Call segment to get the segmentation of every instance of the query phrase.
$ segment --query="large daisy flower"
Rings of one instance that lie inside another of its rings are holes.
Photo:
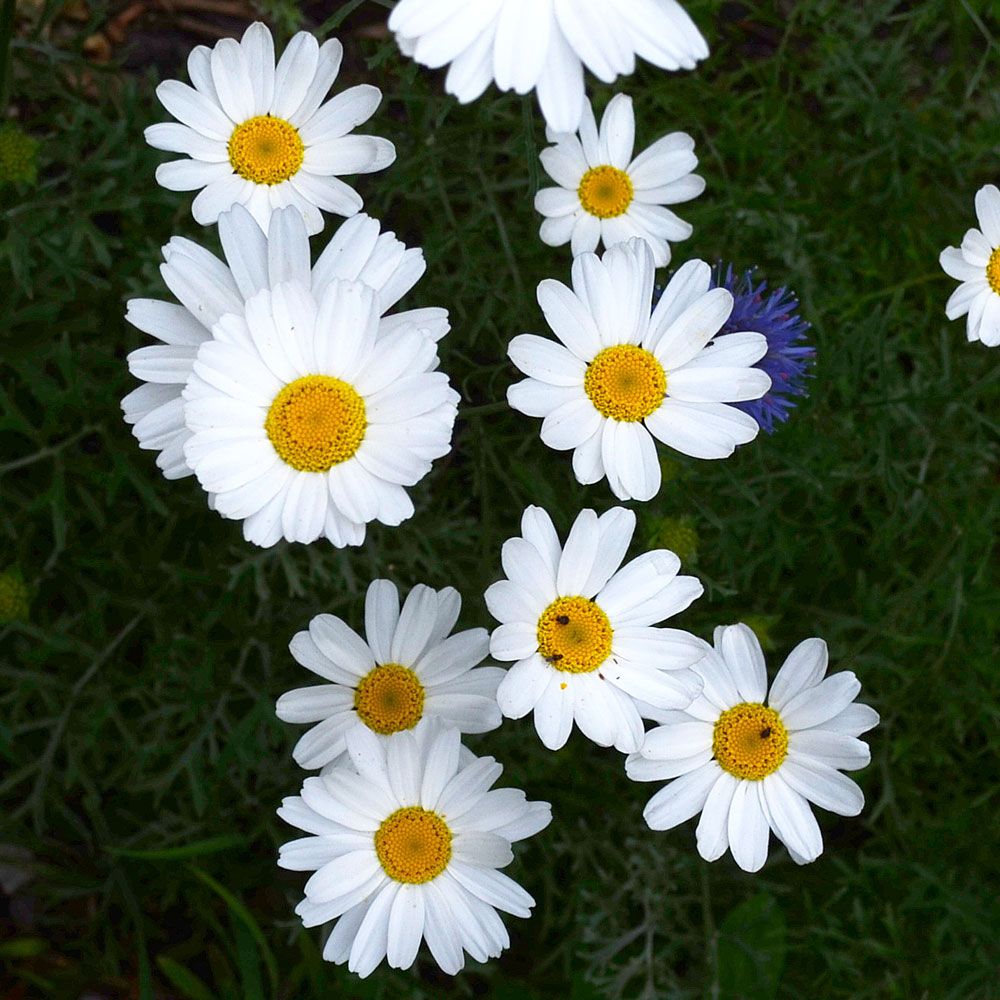
[[[705,190],[705,180],[692,172],[698,164],[692,137],[678,131],[662,138],[634,158],[635,122],[632,99],[620,93],[609,103],[598,130],[591,105],[586,102],[578,135],[548,134],[554,145],[542,151],[540,159],[549,176],[560,186],[539,191],[534,202],[537,211],[545,217],[540,230],[541,239],[551,247],[570,243],[573,255],[595,251],[601,241],[607,248],[635,237],[645,240],[651,249],[656,267],[666,266],[671,256],[670,241],[686,240],[694,229],[664,206],[693,200]]]
[[[436,591],[420,584],[411,591],[401,609],[397,587],[388,580],[374,580],[367,591],[365,615],[366,641],[338,617],[326,614],[313,618],[307,631],[299,632],[290,643],[290,652],[300,664],[331,683],[294,690],[283,695],[277,703],[277,717],[289,723],[318,723],[301,737],[292,753],[296,761],[307,770],[328,765],[344,752],[347,736],[354,728],[365,727],[383,736],[414,728],[423,718],[436,718],[464,733],[482,733],[496,728],[502,723],[495,690],[504,673],[499,667],[478,667],[489,651],[489,635],[484,628],[473,629],[450,635],[461,608],[461,598],[453,588]]]
[[[384,959],[394,968],[410,968],[424,939],[435,962],[450,976],[464,967],[464,951],[481,963],[498,956],[509,946],[509,936],[496,910],[527,918],[535,901],[523,888],[499,870],[512,862],[511,844],[541,831],[552,821],[549,803],[527,801],[523,792],[512,788],[489,790],[504,769],[491,757],[475,758],[461,750],[459,731],[424,722],[413,731],[396,733],[384,741],[362,726],[347,735],[347,757],[329,775],[306,778],[300,796],[286,798],[277,813],[288,823],[310,835],[281,846],[278,864],[285,869],[315,872],[305,884],[305,898],[295,910],[307,928],[335,920],[322,956],[366,978]]]
[[[474,3],[463,0],[399,0],[388,20],[402,51],[423,65],[437,69],[450,63],[445,89],[464,104],[479,98],[494,80],[499,89],[524,94],[537,89],[541,110],[551,130],[570,134],[578,129],[585,102],[583,66],[607,84],[634,71],[636,55],[668,70],[691,69],[709,54],[707,44],[691,18],[675,0],[484,0]]]
[[[980,189],[975,196],[975,206],[980,229],[972,228],[966,232],[961,248],[947,247],[940,255],[940,265],[948,275],[961,282],[946,304],[946,315],[951,321],[967,314],[967,336],[969,341],[979,340],[988,347],[1000,345],[1000,189],[991,184]]]
[[[701,812],[696,834],[698,851],[708,861],[716,860],[729,849],[742,870],[758,871],[767,859],[769,830],[785,845],[796,864],[813,862],[823,850],[822,836],[809,802],[845,817],[858,815],[865,804],[860,788],[840,771],[863,769],[870,761],[869,747],[857,737],[877,725],[880,716],[867,705],[853,703],[861,686],[853,672],[840,672],[824,679],[828,663],[827,643],[817,637],[805,640],[792,651],[777,674],[768,695],[765,660],[757,636],[744,624],[716,629],[714,650],[694,668],[704,678],[704,693],[685,710],[658,714],[661,726],[647,732],[641,749],[627,760],[627,774],[636,781],[672,780],[650,799],[643,813],[651,829],[667,831]]]
[[[501,561],[507,578],[490,586],[484,598],[491,613],[502,624],[491,634],[491,654],[501,661],[516,661],[499,685],[497,697],[503,715],[517,719],[533,711],[535,728],[545,746],[555,751],[566,743],[574,722],[594,743],[627,752],[637,750],[644,737],[639,705],[662,709],[686,707],[701,690],[701,680],[690,668],[710,650],[706,643],[685,631],[651,626],[687,608],[704,590],[695,577],[679,576],[680,559],[667,549],[648,552],[621,566],[636,527],[635,513],[617,506],[599,517],[592,509],[580,512],[563,548],[548,513],[537,506],[524,510],[521,535],[504,542]]]
[[[662,478],[653,438],[696,458],[721,459],[756,437],[760,427],[753,418],[726,403],[758,398],[772,385],[768,374],[752,367],[767,351],[767,339],[759,333],[741,332],[715,337],[732,312],[733,296],[723,288],[710,289],[711,269],[703,261],[690,261],[676,272],[651,315],[654,277],[652,254],[646,242],[636,239],[609,249],[602,258],[586,253],[574,259],[571,289],[552,279],[540,283],[537,299],[560,344],[529,334],[513,338],[508,355],[528,378],[507,390],[510,406],[530,416],[544,417],[540,438],[554,450],[573,450],[573,468],[579,483],[590,484],[607,477],[612,492],[620,499],[648,500],[658,492]]]
[[[267,547],[282,539],[307,543],[324,536],[337,546],[362,544],[369,520],[396,526],[414,513],[407,491],[429,472],[433,460],[449,452],[458,399],[443,372],[433,371],[435,344],[414,325],[380,334],[378,295],[361,282],[332,281],[319,298],[301,282],[283,283],[252,296],[241,313],[226,313],[213,328],[213,338],[199,346],[193,371],[183,391],[185,421],[192,434],[183,447],[186,460],[222,517],[243,520],[246,540]]]
[[[180,304],[148,299],[129,300],[125,319],[162,343],[134,350],[127,358],[131,373],[145,383],[122,399],[124,414],[142,448],[157,451],[157,464],[169,480],[192,474],[182,452],[190,433],[184,421],[182,391],[190,375],[199,346],[211,338],[211,329],[226,312],[242,313],[247,299],[261,290],[289,280],[305,283],[320,298],[331,281],[342,279],[362,281],[377,293],[380,311],[385,314],[419,281],[427,266],[420,248],[407,249],[392,233],[381,233],[378,221],[360,214],[344,222],[311,268],[309,240],[301,214],[294,208],[279,209],[274,215],[268,237],[242,205],[219,217],[219,230],[226,263],[196,243],[176,236],[164,247],[161,274]],[[449,330],[447,309],[426,308],[400,312],[383,318],[378,331],[383,336],[403,326],[416,325],[434,341],[440,340]]]
[[[303,215],[310,235],[323,229],[322,210],[349,217],[361,210],[362,198],[338,176],[380,171],[395,161],[395,147],[386,138],[349,134],[370,118],[381,101],[381,92],[370,84],[352,87],[323,103],[339,72],[344,47],[335,38],[321,45],[305,31],[294,36],[276,66],[271,32],[260,22],[250,25],[240,42],[224,38],[211,49],[199,45],[190,54],[187,67],[193,87],[171,79],[160,84],[156,92],[160,102],[179,122],[155,124],[145,130],[147,142],[158,149],[185,154],[188,158],[159,165],[155,175],[161,186],[174,191],[199,191],[191,207],[195,220],[206,225],[215,223],[221,213],[238,204],[245,204],[266,232],[273,210],[292,205]]]

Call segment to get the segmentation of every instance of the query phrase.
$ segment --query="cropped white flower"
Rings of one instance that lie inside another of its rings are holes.
[[[985,345],[991,347],[1000,345],[1000,190],[994,185],[986,185],[977,192],[975,199],[976,212],[981,230],[973,228],[966,232],[961,248],[948,247],[940,254],[940,264],[947,274],[961,282],[946,304],[946,315],[950,321],[967,314],[967,336],[969,341],[979,340]]]
[[[693,200],[705,190],[705,180],[691,172],[698,166],[692,137],[682,132],[670,133],[634,158],[635,122],[632,99],[620,93],[609,103],[598,131],[592,107],[586,102],[578,135],[548,134],[554,145],[542,151],[540,159],[549,176],[560,186],[539,191],[534,202],[537,211],[546,217],[539,234],[550,247],[570,243],[574,255],[595,250],[602,241],[606,248],[636,237],[644,239],[652,251],[655,267],[665,266],[671,258],[670,242],[687,239],[694,229],[664,206]]]
[[[478,628],[449,635],[458,617],[462,599],[452,587],[437,591],[420,584],[412,589],[401,609],[397,587],[388,580],[374,580],[367,590],[365,614],[366,641],[338,617],[326,614],[313,618],[307,631],[299,632],[290,643],[290,652],[300,664],[331,683],[289,691],[280,698],[275,709],[280,720],[295,723],[318,723],[298,740],[292,756],[306,769],[326,767],[344,753],[346,736],[355,728],[364,727],[384,736],[415,727],[423,718],[436,718],[463,733],[482,733],[496,728],[502,723],[495,690],[505,671],[493,666],[478,667],[490,650],[487,630]]]
[[[423,939],[441,970],[452,976],[464,967],[464,951],[481,963],[499,956],[510,941],[497,910],[528,918],[534,899],[500,870],[512,862],[511,844],[543,830],[552,820],[549,803],[527,801],[523,792],[512,788],[489,790],[504,769],[492,757],[474,758],[462,750],[458,731],[423,722],[414,731],[400,732],[382,740],[362,726],[347,735],[347,757],[326,776],[306,778],[300,796],[286,798],[277,813],[291,825],[311,835],[282,845],[278,865],[289,870],[314,872],[305,885],[305,898],[295,910],[307,928],[336,919],[323,951],[324,958],[366,978],[385,958],[393,968],[410,968]]]
[[[302,282],[287,282],[259,292],[247,301],[244,313],[227,313],[213,326],[213,338],[199,346],[193,372],[184,389],[184,419],[192,434],[183,447],[186,460],[222,517],[243,520],[246,540],[270,547],[280,539],[307,543],[324,536],[337,547],[362,543],[369,520],[397,526],[415,511],[406,491],[430,471],[432,461],[448,453],[458,400],[444,373],[429,370],[435,363],[435,344],[412,325],[381,334],[377,294],[360,282],[332,281],[318,298]]]
[[[146,129],[146,142],[158,149],[185,154],[190,158],[159,165],[155,175],[161,186],[174,191],[199,191],[191,210],[198,223],[211,224],[236,204],[244,204],[266,232],[273,210],[292,205],[303,215],[310,235],[323,229],[322,209],[343,216],[353,216],[364,204],[358,193],[337,177],[382,170],[395,160],[395,147],[387,139],[349,133],[372,116],[381,101],[381,92],[370,84],[352,87],[323,103],[339,72],[344,47],[335,38],[321,45],[305,31],[294,36],[276,66],[272,33],[259,21],[248,28],[241,41],[222,39],[212,49],[198,45],[188,57],[188,70],[193,87],[171,79],[160,84],[156,96],[179,123],[159,123]]]
[[[707,644],[684,630],[650,627],[687,608],[704,590],[697,578],[677,575],[681,561],[669,550],[652,550],[621,566],[635,529],[635,513],[618,506],[599,517],[593,510],[581,511],[563,549],[549,515],[539,507],[527,507],[522,518],[522,535],[503,543],[502,560],[507,579],[493,584],[484,595],[491,614],[502,623],[491,635],[490,650],[496,659],[516,662],[501,682],[496,696],[504,716],[517,719],[534,710],[534,725],[545,747],[555,750],[567,743],[574,721],[585,735],[598,744],[629,752],[637,750],[644,736],[639,703],[661,709],[686,707],[700,692],[701,680],[690,668],[710,650]]]
[[[639,239],[609,249],[602,258],[586,253],[573,260],[573,290],[552,279],[540,283],[537,299],[560,344],[529,334],[513,338],[508,355],[527,378],[508,389],[509,405],[529,416],[542,417],[541,440],[555,450],[573,450],[573,468],[579,483],[590,484],[607,477],[611,491],[620,499],[648,500],[658,492],[662,478],[653,437],[692,457],[720,460],[756,437],[760,427],[752,417],[725,403],[761,398],[771,385],[769,375],[751,366],[767,352],[767,339],[759,333],[738,332],[714,338],[732,312],[733,296],[724,288],[710,289],[711,269],[702,261],[687,262],[672,278],[651,316],[654,272],[650,248]]]
[[[190,433],[184,422],[182,390],[191,373],[198,347],[211,337],[211,329],[226,312],[243,312],[246,300],[261,290],[289,280],[303,282],[320,298],[331,281],[342,279],[362,281],[377,293],[380,311],[386,313],[419,282],[427,266],[420,248],[407,249],[392,233],[381,233],[378,221],[359,214],[343,223],[311,269],[309,239],[300,213],[292,208],[276,210],[267,237],[244,207],[238,205],[219,219],[219,230],[226,263],[191,240],[175,237],[164,248],[160,274],[181,305],[150,299],[130,299],[125,319],[162,343],[134,350],[127,358],[131,373],[146,383],[124,397],[121,405],[141,448],[157,451],[157,464],[169,480],[192,474],[182,452]],[[404,326],[415,325],[436,342],[449,331],[447,309],[425,308],[384,316],[379,328],[380,337]]]
[[[585,100],[583,66],[607,84],[634,71],[636,55],[666,70],[691,69],[709,54],[707,44],[695,24],[675,0],[429,0],[399,0],[388,21],[402,51],[421,64],[436,69],[450,64],[445,89],[465,104],[478,98],[494,80],[499,90],[525,94],[537,89],[539,104],[549,127],[558,132],[575,132],[579,124]]]
[[[841,672],[824,679],[828,663],[827,643],[817,637],[803,641],[789,655],[768,692],[765,659],[755,634],[743,624],[716,629],[714,650],[694,668],[704,678],[704,693],[684,711],[657,714],[663,725],[648,732],[640,751],[627,759],[628,776],[641,782],[675,778],[650,799],[643,813],[651,829],[668,830],[702,812],[697,829],[697,848],[703,858],[713,862],[729,849],[742,870],[759,871],[767,858],[769,830],[784,844],[797,864],[813,862],[824,849],[821,834],[809,802],[843,816],[859,815],[865,801],[859,787],[840,771],[864,768],[870,761],[868,745],[856,737],[877,725],[880,716],[867,705],[853,703],[861,685],[853,673]]]

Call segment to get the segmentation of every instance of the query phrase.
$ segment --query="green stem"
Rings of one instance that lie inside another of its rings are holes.
[[[2,0],[2,7],[0,7],[0,120],[5,116],[9,95],[10,59],[10,50],[14,25],[16,0]]]

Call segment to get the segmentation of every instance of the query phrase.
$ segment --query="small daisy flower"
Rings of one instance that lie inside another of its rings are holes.
[[[620,93],[609,102],[598,131],[592,107],[586,102],[578,135],[548,133],[555,144],[541,152],[540,159],[550,177],[560,186],[539,191],[534,202],[537,211],[546,218],[539,233],[544,243],[555,247],[570,243],[574,256],[596,250],[601,241],[607,248],[636,237],[648,242],[656,267],[666,266],[671,256],[670,243],[689,238],[694,229],[664,206],[693,200],[705,190],[705,180],[691,172],[697,167],[693,138],[678,131],[662,138],[634,158],[635,119],[631,97]]]
[[[626,773],[637,782],[674,779],[654,795],[645,806],[644,817],[653,830],[669,830],[701,812],[696,834],[698,851],[705,860],[714,861],[730,849],[737,864],[745,871],[757,872],[767,860],[769,831],[773,831],[798,865],[814,861],[823,850],[822,836],[809,802],[842,816],[858,816],[864,805],[862,791],[841,771],[863,769],[870,761],[869,747],[857,737],[879,724],[879,715],[867,705],[854,703],[861,685],[852,672],[840,672],[824,679],[828,663],[827,643],[817,637],[805,640],[791,652],[768,691],[764,656],[756,636],[745,624],[717,628],[712,652],[694,667],[704,680],[704,693],[685,710],[659,713],[660,726],[647,732],[641,750],[627,759]]]
[[[946,304],[946,315],[950,321],[967,315],[967,336],[969,341],[980,341],[991,348],[1000,345],[1000,190],[993,184],[982,187],[976,194],[975,205],[980,229],[971,228],[966,232],[961,248],[947,247],[940,255],[940,265],[949,276],[961,282]]]
[[[565,745],[574,723],[593,742],[629,753],[639,748],[644,734],[639,703],[661,709],[686,707],[701,691],[700,677],[689,668],[709,652],[708,644],[684,631],[652,626],[687,608],[704,590],[697,578],[677,575],[681,564],[675,553],[657,549],[621,565],[637,523],[633,512],[617,506],[599,517],[592,509],[580,512],[563,548],[548,513],[539,507],[528,507],[521,520],[522,535],[504,542],[501,561],[507,578],[490,586],[484,598],[491,613],[501,624],[491,635],[490,648],[495,659],[515,662],[501,682],[496,696],[504,716],[517,719],[533,711],[535,728],[545,746],[555,751]]]
[[[392,164],[396,154],[392,143],[380,137],[350,134],[354,128],[371,118],[381,101],[381,92],[370,84],[352,87],[323,103],[342,65],[343,46],[335,38],[321,45],[305,31],[294,36],[276,66],[273,38],[266,25],[254,22],[239,41],[223,38],[212,49],[198,45],[190,54],[187,67],[193,87],[174,80],[162,82],[155,91],[161,103],[179,122],[155,124],[144,132],[150,146],[189,157],[160,165],[155,173],[159,185],[174,191],[199,191],[191,208],[197,222],[208,226],[236,204],[244,204],[266,232],[273,210],[292,205],[302,214],[310,235],[323,230],[322,210],[349,217],[361,210],[362,198],[338,176],[375,172]]]
[[[289,647],[294,658],[303,666],[331,683],[294,690],[280,697],[276,709],[279,718],[290,723],[318,723],[300,738],[292,754],[297,763],[307,769],[325,767],[345,751],[347,734],[363,726],[382,736],[414,728],[423,718],[436,718],[464,733],[484,733],[502,724],[495,694],[504,671],[495,666],[478,667],[489,652],[489,635],[484,628],[473,629],[450,635],[460,611],[461,599],[453,588],[436,591],[420,584],[411,591],[401,609],[397,587],[388,580],[374,580],[366,595],[365,640],[340,619],[329,614],[315,617],[307,630],[296,634]]]
[[[268,237],[245,208],[238,205],[220,217],[219,230],[226,262],[190,240],[175,237],[164,247],[161,274],[180,304],[148,299],[130,299],[125,319],[162,343],[134,350],[128,357],[130,372],[145,383],[122,399],[123,413],[142,449],[158,451],[157,464],[169,480],[192,474],[182,452],[190,433],[184,421],[182,391],[190,375],[199,346],[211,338],[211,329],[226,312],[242,313],[247,299],[261,290],[289,280],[304,283],[320,298],[331,282],[341,279],[362,281],[377,293],[380,311],[387,313],[421,279],[426,267],[421,249],[408,249],[390,233],[381,233],[378,221],[360,214],[344,222],[311,268],[309,240],[301,214],[294,208],[276,210]],[[425,308],[384,316],[379,328],[380,337],[405,326],[416,325],[431,339],[438,342],[449,330],[447,309]]]
[[[459,732],[427,722],[383,740],[362,726],[347,734],[347,757],[327,775],[306,778],[300,796],[286,798],[277,815],[309,836],[282,845],[278,865],[294,871],[314,872],[305,884],[305,898],[295,910],[307,928],[335,920],[322,956],[365,978],[386,958],[390,967],[406,969],[413,965],[422,939],[444,973],[455,976],[464,966],[464,952],[480,963],[499,956],[509,945],[509,936],[497,911],[528,918],[535,900],[501,870],[512,862],[511,844],[536,834],[552,821],[549,803],[527,801],[523,792],[514,788],[490,789],[504,769],[491,757],[475,758],[461,747]]]
[[[435,363],[435,344],[412,325],[381,333],[377,293],[360,282],[332,281],[319,298],[301,282],[285,282],[250,297],[243,312],[225,314],[213,328],[213,338],[198,347],[193,372],[183,390],[185,423],[192,433],[184,447],[185,458],[222,517],[243,520],[245,539],[266,548],[280,539],[308,543],[322,536],[338,547],[361,544],[369,520],[396,526],[415,512],[405,487],[413,486],[430,471],[432,461],[448,453],[458,400],[444,373],[429,370]]]
[[[507,390],[510,406],[529,416],[542,417],[541,438],[553,450],[573,450],[573,468],[579,482],[589,485],[607,477],[612,492],[620,499],[650,500],[659,490],[662,475],[653,437],[693,458],[718,459],[730,456],[738,445],[754,440],[760,428],[755,420],[727,403],[760,398],[770,386],[770,377],[752,366],[767,352],[767,341],[760,333],[742,332],[716,337],[732,311],[733,297],[725,288],[710,289],[711,270],[703,261],[690,261],[676,272],[651,315],[654,274],[651,250],[637,238],[609,249],[602,258],[586,253],[574,259],[571,289],[552,279],[539,284],[538,301],[560,344],[531,334],[515,337],[508,350],[512,361],[528,378]]]
[[[568,134],[577,131],[585,103],[584,66],[606,84],[634,72],[636,55],[667,70],[691,69],[708,55],[707,43],[685,10],[674,0],[540,0],[529,4],[519,0],[490,0],[474,4],[461,0],[399,0],[387,22],[402,51],[422,65],[437,69],[450,64],[444,88],[464,104],[478,99],[493,81],[500,90],[526,94],[537,89],[539,105],[550,129]]]

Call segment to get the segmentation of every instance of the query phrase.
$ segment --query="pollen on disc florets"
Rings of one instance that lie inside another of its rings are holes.
[[[288,384],[277,395],[269,408],[265,423],[265,431],[280,458],[291,467],[303,472],[324,472],[354,456],[364,439],[367,427],[365,402],[351,385],[332,376],[310,375]]]
[[[622,344],[603,349],[590,363],[584,376],[584,389],[597,410],[607,418],[625,422],[638,422],[649,416],[659,408],[665,398],[667,387],[667,378],[664,368],[652,353],[636,345]]]
[[[721,714],[714,727],[713,740],[713,753],[720,766],[735,777],[746,780],[761,780],[778,769],[787,755],[788,733],[779,715],[775,710],[758,703],[745,702],[729,709]]]
[[[398,882],[410,884],[421,884],[432,881],[446,869],[452,854],[452,833],[444,819],[436,813],[416,806],[400,808],[384,820],[374,835],[375,849],[379,862],[388,876]]]
[[[375,666],[358,684],[355,692],[354,705],[360,719],[373,731],[383,736],[413,728],[422,719],[425,694],[423,685],[412,670],[399,664],[389,663]]]
[[[245,179],[261,185],[274,185],[282,183],[296,174],[303,164],[305,149],[298,131],[289,121],[268,115],[262,115],[247,120],[236,126],[229,139],[228,152],[230,162],[235,172]]]
[[[608,219],[620,217],[627,212],[634,198],[634,185],[628,173],[614,166],[602,165],[589,170],[584,174],[578,189],[578,197],[583,208],[590,214],[600,219]]]
[[[580,596],[558,598],[549,605],[539,619],[537,629],[538,648],[541,655],[553,668],[570,673],[589,673],[598,669],[611,655],[613,630],[607,615],[595,602]]]
[[[986,268],[986,274],[989,285],[993,292],[1000,295],[1000,247],[993,250]]]

